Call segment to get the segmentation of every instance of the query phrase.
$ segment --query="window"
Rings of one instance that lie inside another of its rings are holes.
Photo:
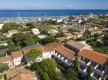
[[[84,66],[80,65],[80,68],[82,71],[86,68]]]
[[[101,78],[100,77],[100,75],[94,72],[94,77],[97,79]]]
[[[99,64],[100,65],[96,68],[101,71],[102,71],[106,68],[104,66]]]
[[[92,61],[91,63],[92,67],[94,67],[98,64],[96,62]]]

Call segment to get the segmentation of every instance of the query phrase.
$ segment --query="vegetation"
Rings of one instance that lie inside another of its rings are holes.
[[[24,34],[26,33],[16,33],[18,34],[14,34],[12,37],[12,40],[14,44],[22,47],[29,46],[35,44],[39,41],[39,38],[35,35],[33,36],[29,33]]]
[[[92,67],[90,64],[87,71],[87,80],[91,80],[91,79]]]
[[[31,51],[26,54],[27,60],[28,58],[31,62],[32,61],[36,60],[37,57],[43,54],[42,53],[42,52],[38,50],[34,49],[31,49],[33,50],[29,50]]]
[[[60,75],[60,73],[56,71],[56,69],[57,65],[55,61],[51,59],[47,59],[42,61],[41,62],[32,64],[30,68],[30,69],[34,71],[35,70],[40,74],[41,78],[41,80],[64,80]]]
[[[0,54],[0,57],[4,57],[6,55],[4,54]]]
[[[2,32],[4,32],[4,33],[10,30],[15,30],[19,28],[20,26],[21,28],[21,25],[11,22],[9,23],[5,23],[3,26]]]
[[[69,68],[66,72],[66,79],[69,80],[78,80],[77,76],[78,78],[78,76],[76,72],[74,72],[76,71],[71,68]]]
[[[44,38],[46,39],[42,39],[39,41],[41,44],[45,44],[55,42],[57,40],[55,38],[51,36],[52,37]]]
[[[5,63],[0,63],[0,73],[3,73],[4,71],[9,69],[8,65]]]
[[[78,71],[78,57],[76,55],[74,63],[74,69],[77,73]]]

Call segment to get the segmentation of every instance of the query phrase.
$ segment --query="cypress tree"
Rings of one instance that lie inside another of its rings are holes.
[[[76,56],[75,59],[74,63],[74,67],[75,71],[78,71],[78,56]]]
[[[92,67],[90,64],[87,71],[87,80],[91,80],[91,79]]]

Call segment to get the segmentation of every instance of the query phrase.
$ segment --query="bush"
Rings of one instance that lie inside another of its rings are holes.
[[[0,73],[3,73],[4,71],[9,69],[8,65],[5,63],[0,63]]]

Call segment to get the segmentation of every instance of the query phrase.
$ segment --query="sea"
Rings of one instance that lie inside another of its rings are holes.
[[[91,13],[96,14],[108,14],[108,10],[0,10],[0,18],[9,17],[19,17],[17,16],[22,17],[33,17],[46,16],[65,16],[78,15],[87,15]]]

